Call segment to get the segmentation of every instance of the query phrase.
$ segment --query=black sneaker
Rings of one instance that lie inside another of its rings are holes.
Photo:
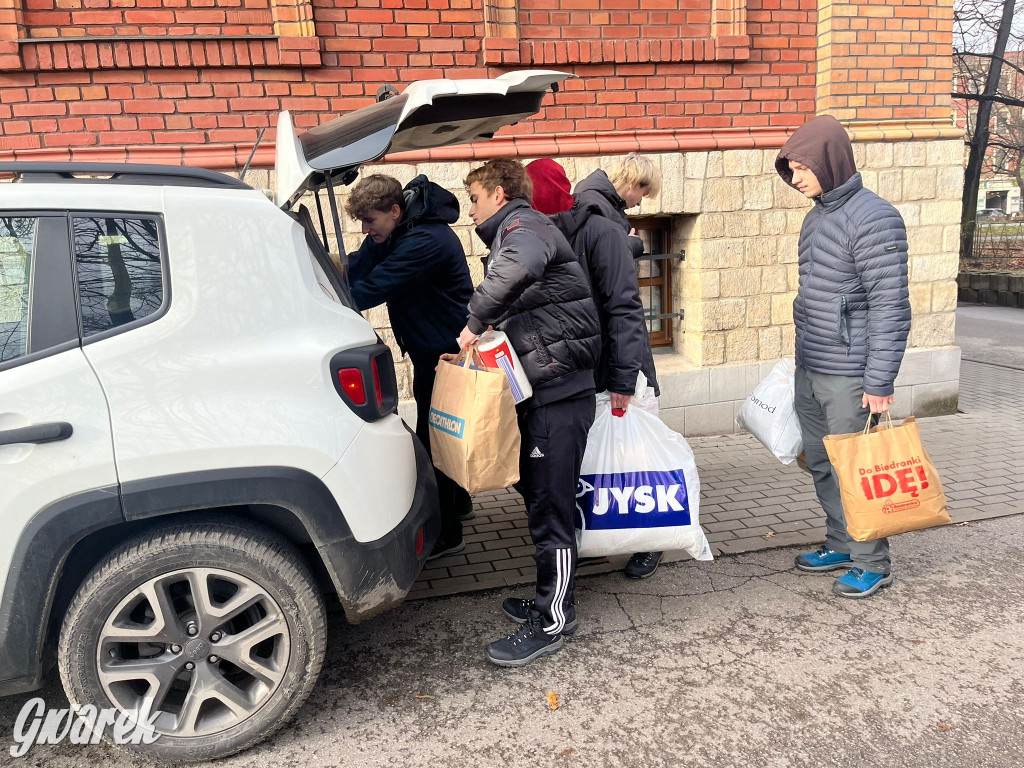
[[[662,558],[663,552],[648,552],[644,553],[637,553],[632,556],[624,569],[626,577],[638,580],[648,578],[654,574]]]
[[[509,636],[491,643],[486,647],[486,656],[488,660],[497,665],[505,667],[522,667],[542,656],[553,654],[562,648],[565,639],[560,635],[549,635],[543,631],[539,620],[530,619]]]
[[[450,542],[438,541],[428,557],[426,562],[448,555],[452,555],[462,551],[465,547],[464,539],[461,536],[457,542]]]
[[[530,620],[535,603],[534,599],[527,600],[520,598],[506,598],[502,604],[502,609],[506,616],[517,623],[524,624]],[[578,620],[575,614],[575,606],[570,606],[566,612],[566,620],[561,633],[564,636],[572,635],[578,627]]]
[[[467,521],[472,520],[476,517],[474,507],[470,505],[456,516],[458,520],[463,522]]]

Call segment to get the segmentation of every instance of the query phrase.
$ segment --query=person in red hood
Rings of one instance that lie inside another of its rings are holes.
[[[597,390],[610,392],[612,408],[626,409],[635,390],[638,374],[641,370],[656,395],[660,395],[643,307],[639,295],[636,271],[630,241],[639,238],[629,237],[619,223],[604,216],[598,204],[580,202],[569,194],[570,184],[563,167],[552,159],[541,159],[526,165],[526,171],[533,183],[533,204],[535,209],[550,215],[552,221],[569,242],[588,276],[600,320],[602,345],[595,377]],[[652,576],[661,560],[662,552],[635,553],[625,568],[626,577],[636,579]]]
[[[574,200],[571,194],[571,185],[563,167],[553,159],[545,158],[530,162],[525,168],[533,183],[533,207],[540,212],[550,216],[567,211],[573,206]]]
[[[850,569],[832,585],[837,596],[864,599],[893,582],[888,540],[854,542],[847,531],[838,485],[823,443],[824,435],[860,432],[871,415],[886,412],[894,401],[894,383],[904,354],[911,321],[907,274],[907,233],[901,216],[891,204],[864,187],[855,165],[852,146],[844,127],[832,116],[819,116],[808,121],[791,136],[778,155],[775,167],[782,178],[815,203],[803,222],[799,242],[799,290],[792,309],[796,328],[795,407],[801,427],[807,463],[827,519],[825,544],[819,550],[796,557],[796,568],[807,573]]]

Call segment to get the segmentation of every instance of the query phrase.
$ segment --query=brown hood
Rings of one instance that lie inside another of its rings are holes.
[[[825,194],[839,187],[856,174],[856,169],[851,142],[841,123],[832,116],[822,115],[813,118],[800,127],[785,143],[776,160],[776,168],[783,180],[792,185],[792,173],[787,162],[791,159],[807,166],[815,174]]]

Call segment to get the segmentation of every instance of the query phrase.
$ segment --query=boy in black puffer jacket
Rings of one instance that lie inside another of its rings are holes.
[[[487,275],[469,301],[469,320],[459,339],[465,350],[491,325],[507,334],[535,394],[518,408],[521,437],[520,482],[517,486],[526,502],[531,535],[536,548],[537,584],[534,600],[506,599],[503,604],[504,613],[523,626],[516,632],[487,646],[487,659],[501,666],[521,666],[563,647],[562,635],[574,632],[577,624],[572,596],[577,555],[574,522],[577,483],[588,433],[595,417],[595,370],[601,346],[600,325],[586,274],[565,238],[547,217],[530,207],[531,185],[521,163],[508,159],[496,159],[473,171],[465,180],[472,204],[470,213],[482,241],[490,247]]]

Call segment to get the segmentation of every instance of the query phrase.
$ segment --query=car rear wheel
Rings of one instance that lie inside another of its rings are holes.
[[[59,646],[60,675],[73,706],[113,707],[123,712],[139,712],[149,698],[149,718],[157,735],[155,742],[122,745],[152,758],[182,762],[215,759],[246,749],[270,735],[295,714],[313,687],[323,662],[325,647],[325,611],[314,580],[295,548],[272,531],[241,520],[208,525],[178,525],[152,532],[125,543],[99,563],[77,592],[64,621]]]

